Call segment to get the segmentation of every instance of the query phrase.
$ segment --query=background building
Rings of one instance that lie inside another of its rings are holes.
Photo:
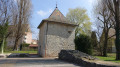
[[[37,44],[38,40],[34,39],[32,39],[32,43],[30,44]]]
[[[29,28],[25,31],[25,33],[21,39],[20,38],[19,45],[23,43],[31,44],[32,40],[32,33],[29,25],[28,24],[24,24]],[[15,26],[13,25],[9,25],[8,32],[10,32],[10,36],[8,37],[6,41],[7,41],[7,46],[12,47],[14,46],[15,42],[15,31],[14,33]]]
[[[34,39],[32,39],[32,41],[30,45],[29,46],[30,49],[38,50],[38,40]]]

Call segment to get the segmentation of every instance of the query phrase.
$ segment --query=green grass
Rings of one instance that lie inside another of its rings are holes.
[[[120,60],[115,60],[116,54],[114,53],[108,53],[108,57],[98,56],[96,56],[97,58],[101,60],[113,62],[120,63]]]
[[[7,51],[4,53],[26,53],[33,54],[37,54],[37,51]]]

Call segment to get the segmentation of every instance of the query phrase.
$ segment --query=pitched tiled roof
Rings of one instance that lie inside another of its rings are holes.
[[[36,44],[30,44],[29,47],[38,47],[38,45]]]
[[[39,28],[44,21],[52,21],[61,23],[66,24],[78,26],[72,22],[68,21],[64,15],[60,12],[58,8],[55,8],[55,9],[49,17],[49,18],[42,20],[42,21],[38,27]]]
[[[56,21],[63,22],[67,22],[67,20],[64,16],[58,9],[57,7],[49,17],[48,20]]]

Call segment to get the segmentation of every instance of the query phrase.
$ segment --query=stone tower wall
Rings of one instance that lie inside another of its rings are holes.
[[[45,49],[46,45],[45,47],[46,41],[45,37],[46,39],[46,27],[47,23],[45,21],[41,26],[40,28],[39,35],[38,48],[38,55],[42,56],[43,58],[45,55]]]
[[[49,22],[48,23],[48,27],[47,36],[46,43],[47,41],[46,48],[46,56],[49,57],[57,57],[59,52],[63,49],[70,50],[75,50],[74,37],[75,39],[75,26],[67,25],[59,23]]]

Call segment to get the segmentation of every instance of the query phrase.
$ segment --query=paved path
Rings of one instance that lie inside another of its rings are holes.
[[[80,67],[82,66],[77,66],[77,65],[62,61],[57,59],[54,59],[50,58],[52,59],[48,58],[50,59],[44,58],[7,58],[5,59],[0,59],[0,67]]]

